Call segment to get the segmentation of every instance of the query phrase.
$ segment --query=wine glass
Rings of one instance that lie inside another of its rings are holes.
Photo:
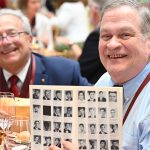
[[[8,129],[5,141],[5,143],[7,150],[17,149],[24,150],[29,150],[30,148],[30,121],[29,117],[21,116],[16,116],[12,117],[11,125]]]
[[[14,94],[9,92],[0,92],[0,150],[2,150],[4,140],[6,135],[6,131],[7,129],[10,125],[9,123],[11,122],[8,120],[10,120],[12,115],[15,115],[15,109],[14,104],[15,100],[14,98]]]

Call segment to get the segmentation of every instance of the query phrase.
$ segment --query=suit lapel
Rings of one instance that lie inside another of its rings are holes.
[[[47,85],[48,83],[48,75],[46,74],[46,70],[44,66],[44,61],[43,63],[42,58],[38,58],[35,54],[35,61],[36,65],[35,69],[36,67],[35,72],[35,76],[34,85]]]

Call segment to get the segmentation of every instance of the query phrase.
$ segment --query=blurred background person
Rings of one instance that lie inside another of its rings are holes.
[[[0,8],[11,8],[15,9],[16,7],[16,0],[0,0]]]
[[[21,10],[29,19],[32,30],[32,33],[35,38],[33,40],[33,48],[48,48],[49,50],[53,50],[53,37],[52,30],[50,25],[49,20],[46,16],[40,13],[40,12],[42,5],[42,0],[18,0],[17,3],[17,8]]]
[[[66,44],[77,43],[83,43],[89,33],[89,26],[88,22],[87,15],[84,4],[83,3],[81,0],[56,0],[52,2],[56,9],[56,14],[54,17],[50,18],[50,22],[52,26],[57,27],[59,31],[59,38],[57,38],[57,42],[60,43]]]
[[[7,6],[6,1],[6,0],[0,0],[0,8],[6,8],[6,4]]]
[[[99,79],[102,74],[106,72],[106,71],[101,62],[99,58],[98,46],[99,42],[99,29],[100,15],[101,9],[105,0],[90,0],[89,3],[89,19],[90,23],[93,27],[94,29],[88,36],[83,46],[82,53],[78,60],[80,64],[81,72],[82,75],[87,78],[90,83],[94,84]]]
[[[55,9],[52,3],[53,0],[44,0],[43,3],[42,10],[41,8],[41,13],[42,13],[48,17],[48,18],[52,18],[50,17],[54,16],[55,12]]]

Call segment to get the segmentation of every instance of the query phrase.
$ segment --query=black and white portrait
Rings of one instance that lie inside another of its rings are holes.
[[[72,91],[65,91],[65,100],[68,101],[72,101],[73,100],[72,95]]]
[[[61,101],[62,99],[62,91],[58,90],[57,90],[55,91],[54,92],[54,96],[53,100],[56,101]]]
[[[44,90],[43,100],[50,100],[51,98],[51,90]]]

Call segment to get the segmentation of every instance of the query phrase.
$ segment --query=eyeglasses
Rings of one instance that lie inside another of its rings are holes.
[[[17,39],[19,38],[17,37],[21,36],[19,35],[23,33],[28,34],[27,32],[12,32],[14,33],[10,33],[5,36],[0,36],[0,44],[2,44],[5,38],[6,39],[9,41],[13,41]]]

